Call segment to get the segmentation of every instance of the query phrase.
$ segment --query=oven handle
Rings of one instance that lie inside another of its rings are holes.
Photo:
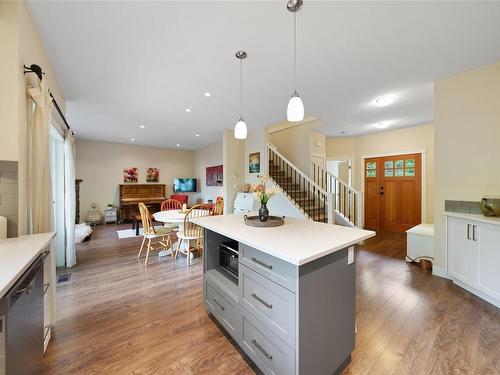
[[[238,257],[239,253],[238,251],[222,243],[218,245],[220,249],[221,247],[225,250],[227,250],[232,253],[235,257]]]

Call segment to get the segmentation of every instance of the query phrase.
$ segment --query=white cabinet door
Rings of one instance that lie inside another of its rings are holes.
[[[500,301],[500,226],[482,223],[475,223],[476,226],[475,231],[475,249],[478,253],[479,272],[478,283],[478,289]]]
[[[451,276],[456,279],[472,286],[477,284],[477,276],[478,272],[477,261],[477,253],[474,248],[475,243],[472,239],[472,225],[469,221],[453,217],[448,217],[448,265],[450,277]]]

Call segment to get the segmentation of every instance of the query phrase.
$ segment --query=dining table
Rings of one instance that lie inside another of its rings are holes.
[[[184,221],[187,211],[185,212],[181,210],[167,210],[163,211],[160,211],[153,214],[154,221],[165,223],[173,223],[178,224],[178,231],[183,233],[184,227]],[[159,252],[160,257],[166,256],[170,254],[167,248]],[[185,241],[179,250],[186,250],[187,246],[189,246]],[[177,241],[171,246],[175,249],[177,245]],[[194,212],[194,216],[202,216],[195,213]],[[194,210],[197,211],[205,211],[203,210]]]

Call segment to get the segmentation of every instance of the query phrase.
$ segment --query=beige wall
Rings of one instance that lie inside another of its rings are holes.
[[[234,139],[234,129],[226,129],[223,134],[223,163],[224,167],[223,174],[224,213],[232,213],[234,209],[234,201],[237,193],[242,191],[242,187],[245,179],[245,171],[244,167],[245,163],[245,140]]]
[[[139,183],[146,183],[146,169],[150,167],[160,168],[160,183],[167,185],[167,196],[172,193],[173,178],[187,178],[196,177],[194,166],[194,151],[186,150],[178,150],[123,144],[77,139],[76,144],[76,177],[83,180],[80,186],[81,208],[81,221],[85,218],[92,203],[96,202],[101,212],[108,203],[119,204],[119,184],[123,183],[123,169],[127,167],[137,167],[139,174]],[[190,197],[190,203],[194,203],[195,192]]]
[[[223,157],[222,142],[218,142],[201,149],[196,150],[194,154],[194,164],[195,162],[194,171],[198,181],[198,186],[199,194],[197,194],[196,199],[200,199],[205,202],[210,199],[215,202],[216,197],[223,195],[223,186],[206,186],[206,167],[215,166],[223,164]]]
[[[28,106],[27,87],[36,83],[36,78],[33,74],[23,75],[23,65],[39,64],[45,72],[44,79],[47,87],[51,90],[62,110],[65,110],[65,102],[59,84],[50,64],[42,42],[39,36],[25,2],[3,1],[0,5],[0,66],[2,81],[0,88],[0,122],[1,126],[0,147],[0,160],[10,160],[18,162],[18,175],[19,201],[18,208],[19,222],[18,226],[19,234],[25,234],[27,230],[27,159],[27,140]]]
[[[436,154],[435,205],[435,242],[436,264],[440,267],[445,268],[445,235],[444,200],[478,201],[486,194],[500,194],[500,175],[499,171],[500,155],[500,61],[496,63],[435,82],[434,98]]]
[[[362,136],[354,137],[327,138],[327,147],[326,152],[328,160],[344,160],[348,159],[353,161],[352,173],[354,190],[362,190],[362,157],[375,156],[386,153],[395,155],[399,153],[417,150],[426,150],[426,194],[427,198],[426,211],[426,216],[423,221],[429,223],[433,223],[434,191],[434,126],[431,124],[414,127],[400,129]]]

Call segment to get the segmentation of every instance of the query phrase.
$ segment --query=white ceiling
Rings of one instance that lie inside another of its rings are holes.
[[[29,5],[67,100],[67,116],[78,137],[128,143],[135,137],[137,144],[173,147],[179,142],[182,148],[193,149],[220,140],[222,130],[233,127],[239,116],[239,65],[233,53],[240,48],[248,52],[248,58],[244,63],[244,116],[251,130],[284,120],[289,95],[293,91],[292,52],[292,15],[285,10],[286,0],[279,1],[167,2],[57,2],[31,1]],[[433,81],[466,70],[500,60],[500,2],[325,2],[305,0],[303,9],[297,14],[298,34],[298,90],[304,100],[306,112],[321,119],[326,125],[322,131],[331,136],[364,134],[377,131],[371,124],[384,120],[394,121],[392,128],[429,123],[433,118]],[[370,104],[374,98],[386,94],[398,94],[398,102],[386,108],[377,108]],[[203,95],[206,91],[213,93],[209,99]]]

